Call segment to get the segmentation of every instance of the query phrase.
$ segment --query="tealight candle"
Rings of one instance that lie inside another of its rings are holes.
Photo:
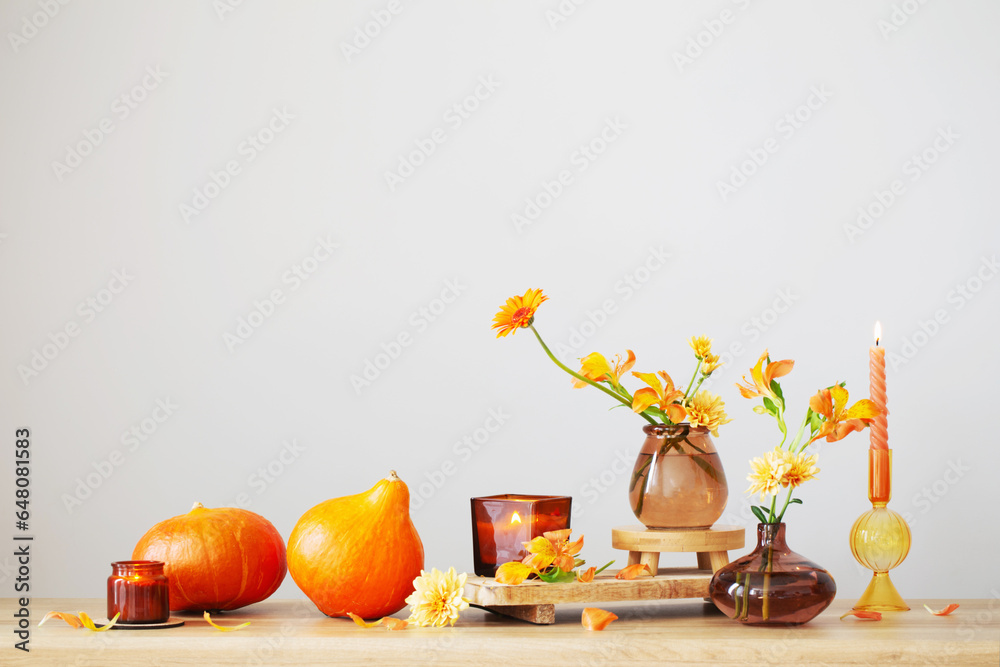
[[[478,576],[493,577],[497,568],[504,563],[523,559],[527,553],[522,545],[546,532],[570,528],[571,498],[564,496],[549,496],[504,494],[490,497],[472,498],[472,520],[474,555],[474,571]]]
[[[119,613],[118,622],[124,624],[153,624],[166,622],[169,617],[169,591],[168,580],[164,573],[164,563],[160,561],[120,561],[111,563],[113,571],[107,582],[107,612],[109,620]]]

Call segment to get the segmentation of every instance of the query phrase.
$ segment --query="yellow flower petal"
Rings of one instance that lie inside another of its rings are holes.
[[[517,585],[521,583],[532,573],[532,569],[523,563],[517,561],[513,561],[504,564],[499,567],[495,576],[495,581],[500,584]]]
[[[205,611],[203,615],[204,620],[210,625],[220,631],[226,632],[239,630],[250,625],[249,621],[243,623],[235,626],[220,626],[213,621],[208,611]]]
[[[407,629],[408,621],[391,617],[384,617],[379,622],[391,631]]]
[[[351,612],[348,612],[347,615],[358,625],[365,628],[369,628],[377,626],[381,623],[381,620],[369,622],[367,622],[359,616]]]
[[[120,615],[120,611],[110,620],[108,624],[98,628],[90,617],[86,613],[81,611],[79,614],[79,619],[83,626],[89,630],[96,632],[102,632],[111,629],[116,623]]]

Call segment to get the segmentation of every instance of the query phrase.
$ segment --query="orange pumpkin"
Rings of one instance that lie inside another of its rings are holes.
[[[133,552],[133,560],[159,560],[165,563],[164,571],[169,581],[169,608],[174,611],[232,610],[266,599],[279,587],[286,574],[285,548],[281,536],[270,522],[258,514],[238,508],[207,509],[200,503],[196,503],[190,512],[158,523],[140,539]]]
[[[406,605],[405,598],[414,591],[413,580],[422,573],[424,554],[421,540],[409,517],[409,492],[405,483],[393,472],[366,492],[328,500],[312,508],[300,518],[289,537],[287,555],[289,573],[303,592],[328,616],[347,616],[350,612],[363,618],[380,618],[399,611]]]

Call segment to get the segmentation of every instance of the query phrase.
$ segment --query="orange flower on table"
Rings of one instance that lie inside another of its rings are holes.
[[[575,567],[576,561],[575,557],[583,548],[583,536],[573,543],[568,542],[572,529],[564,529],[562,530],[545,532],[542,536],[536,537],[530,542],[524,543],[525,549],[530,553],[522,560],[523,564],[535,570],[542,570],[554,565],[567,573]]]
[[[718,437],[718,427],[731,421],[724,410],[724,403],[720,397],[705,390],[700,390],[686,407],[688,419],[692,426],[703,426],[709,429],[713,436]]]
[[[530,289],[522,296],[515,296],[508,299],[504,305],[500,306],[500,311],[496,314],[491,328],[498,329],[497,338],[504,337],[520,328],[528,327],[532,324],[535,313],[539,306],[549,298],[544,296],[541,289]]]
[[[810,409],[824,418],[824,422],[809,442],[826,436],[827,442],[835,442],[855,431],[861,431],[883,412],[869,399],[861,399],[849,408],[845,409],[849,398],[849,392],[843,386],[835,385],[827,389],[822,389],[810,399]]]
[[[621,355],[616,355],[613,367],[604,356],[596,352],[591,353],[581,359],[580,375],[596,382],[607,382],[616,387],[620,387],[620,377],[632,368],[636,360],[633,350],[626,350],[627,354],[626,360],[622,360]],[[588,385],[577,379],[573,379],[573,388],[581,388]]]
[[[667,415],[668,419],[675,424],[683,421],[687,417],[687,412],[683,406],[675,402],[684,398],[684,392],[677,389],[671,377],[664,370],[657,373],[647,373],[631,372],[636,377],[650,386],[638,389],[633,396],[632,410],[638,414],[655,405]]]
[[[786,474],[792,465],[785,458],[786,452],[777,448],[766,453],[763,458],[755,458],[750,462],[752,471],[747,478],[751,483],[746,493],[759,493],[761,502],[765,502],[766,497],[776,495],[783,484]]]
[[[766,397],[775,401],[778,397],[771,387],[772,381],[789,373],[794,365],[794,361],[789,359],[775,362],[768,362],[765,369],[764,365],[768,358],[768,352],[766,349],[756,364],[751,370],[751,382],[743,376],[744,385],[735,384],[744,398]]]

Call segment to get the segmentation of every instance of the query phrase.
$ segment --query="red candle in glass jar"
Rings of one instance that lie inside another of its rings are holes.
[[[164,573],[164,563],[160,561],[120,561],[111,563],[113,571],[107,582],[107,612],[109,620],[120,613],[118,622],[126,624],[150,624],[167,622],[169,615],[169,593],[168,580]]]
[[[472,520],[474,551],[474,571],[478,576],[493,577],[499,566],[507,562],[522,560],[527,554],[523,545],[546,532],[570,528],[571,498],[563,496],[549,496],[504,494],[490,497],[472,498]]]

